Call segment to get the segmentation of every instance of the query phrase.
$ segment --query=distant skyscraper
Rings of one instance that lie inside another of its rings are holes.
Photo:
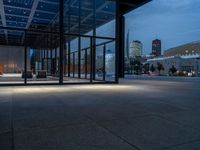
[[[156,56],[160,56],[161,54],[161,40],[157,39],[156,39],[152,41],[152,54]]]
[[[141,57],[142,55],[142,50],[143,46],[141,42],[137,40],[133,41],[130,45],[129,56],[130,58]]]

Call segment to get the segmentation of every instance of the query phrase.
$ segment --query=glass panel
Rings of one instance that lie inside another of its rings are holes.
[[[75,67],[74,65],[75,69],[75,77],[78,78],[78,68],[79,70],[78,61],[79,61],[78,56],[78,52],[76,52],[78,51],[74,52],[74,63]]]
[[[96,41],[96,63],[95,61],[96,67],[96,80],[99,81],[115,81],[115,44],[114,40],[102,39],[98,38]]]
[[[86,79],[90,79],[90,67],[91,69],[90,64],[91,64],[90,59],[91,55],[90,57],[90,53],[91,49],[90,44],[91,46],[90,42],[90,38],[82,37],[81,38],[81,77]],[[89,80],[88,81],[89,83]]]
[[[77,1],[71,0],[67,0],[65,1],[64,14],[64,21],[65,33],[73,33],[85,35],[83,34],[92,35],[93,35],[93,31],[94,25],[93,27],[94,21],[94,0],[75,0]]]
[[[74,53],[71,53],[70,56],[70,77],[74,77],[75,68],[74,65],[75,64],[74,61],[75,60],[74,57]]]
[[[65,38],[67,42],[66,44],[66,48],[67,47],[65,51],[67,59],[65,60],[70,60],[65,65],[67,69],[68,71],[69,69],[69,74],[64,73],[64,81],[65,83],[70,82],[89,82],[89,76],[90,70],[89,72],[90,67],[88,65],[90,64],[88,56],[90,53],[90,38],[84,37],[80,37],[80,38],[73,36],[67,36],[67,34]],[[69,59],[68,58],[69,55]]]
[[[116,57],[115,50],[115,42],[113,41],[105,45],[106,46],[105,50],[106,48],[105,64],[106,80],[107,81],[115,81],[116,72],[115,67],[116,63],[115,65],[116,60],[115,62]]]
[[[15,30],[0,30],[0,74],[0,84],[23,84],[24,82],[23,74],[24,68],[24,48],[25,50],[24,43],[24,36],[23,38],[24,32]]]
[[[95,0],[96,6],[95,12],[96,16],[95,20],[96,30],[96,36],[106,37],[110,37],[115,38],[115,27],[116,9],[116,3],[115,1],[105,0]]]
[[[94,32],[93,33],[94,25],[94,0],[81,0],[80,3],[81,1],[80,6],[81,6],[80,11],[81,11],[80,14],[81,18],[80,19],[80,34],[92,35],[90,36],[92,36]]]
[[[79,0],[73,1],[75,0],[67,0],[65,1],[64,14],[64,28],[65,33],[74,33],[78,34],[79,33],[80,25],[79,27],[80,12],[79,5],[80,7],[80,2]]]
[[[36,83],[58,83],[59,79],[59,35],[57,34],[52,34],[33,32],[27,32],[26,37],[26,43],[28,48],[27,51],[27,83],[35,84]]]
[[[104,58],[103,53],[104,55],[103,51],[104,53],[104,45],[98,45],[100,46],[96,46],[96,55],[95,62],[96,60],[95,65],[96,65],[95,70],[96,68],[95,73],[96,75],[95,76],[96,78],[94,79],[99,80],[103,80],[104,65]]]

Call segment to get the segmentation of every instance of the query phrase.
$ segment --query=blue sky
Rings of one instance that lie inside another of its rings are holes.
[[[153,39],[157,38],[162,41],[162,52],[165,50],[182,44],[200,40],[200,0],[154,0],[148,3],[141,7],[125,15],[126,21],[126,33],[130,30],[130,39],[129,37],[130,42],[133,40],[140,40],[143,44],[143,54],[147,54],[151,53],[151,44]]]

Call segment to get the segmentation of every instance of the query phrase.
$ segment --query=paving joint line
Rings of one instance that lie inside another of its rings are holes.
[[[184,143],[177,144],[170,146],[166,147],[160,150],[167,150],[173,148],[175,148],[179,146],[185,145],[191,143],[193,143],[200,142],[200,139],[195,139],[197,140],[193,140],[186,142],[182,142]]]
[[[14,150],[15,150],[14,139],[14,125],[13,112],[13,96],[14,92],[13,94],[14,91],[12,91],[11,102],[10,110],[11,108],[10,112],[11,111],[10,117],[11,121],[10,119],[11,123],[11,149]]]
[[[153,114],[153,116],[155,116],[159,118],[163,119],[171,123],[175,124],[180,127],[185,127],[183,128],[187,127],[196,131],[200,131],[199,130],[189,125],[183,124],[177,121],[171,120],[166,117],[161,115],[162,114]]]
[[[118,135],[109,129],[104,126],[103,126],[96,121],[92,119],[92,118],[86,115],[85,115],[87,118],[94,122],[95,122],[95,124],[101,127],[110,133],[114,136],[118,138],[132,147],[138,150],[142,150],[140,148],[133,144],[128,141],[122,137]]]

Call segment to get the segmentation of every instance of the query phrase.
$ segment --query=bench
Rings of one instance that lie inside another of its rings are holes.
[[[37,73],[36,78],[47,78],[47,71],[45,70],[39,70]]]
[[[32,71],[29,70],[28,72],[27,70],[26,77],[30,79],[34,77],[33,76]],[[23,70],[22,74],[22,78],[25,78],[25,72]]]

